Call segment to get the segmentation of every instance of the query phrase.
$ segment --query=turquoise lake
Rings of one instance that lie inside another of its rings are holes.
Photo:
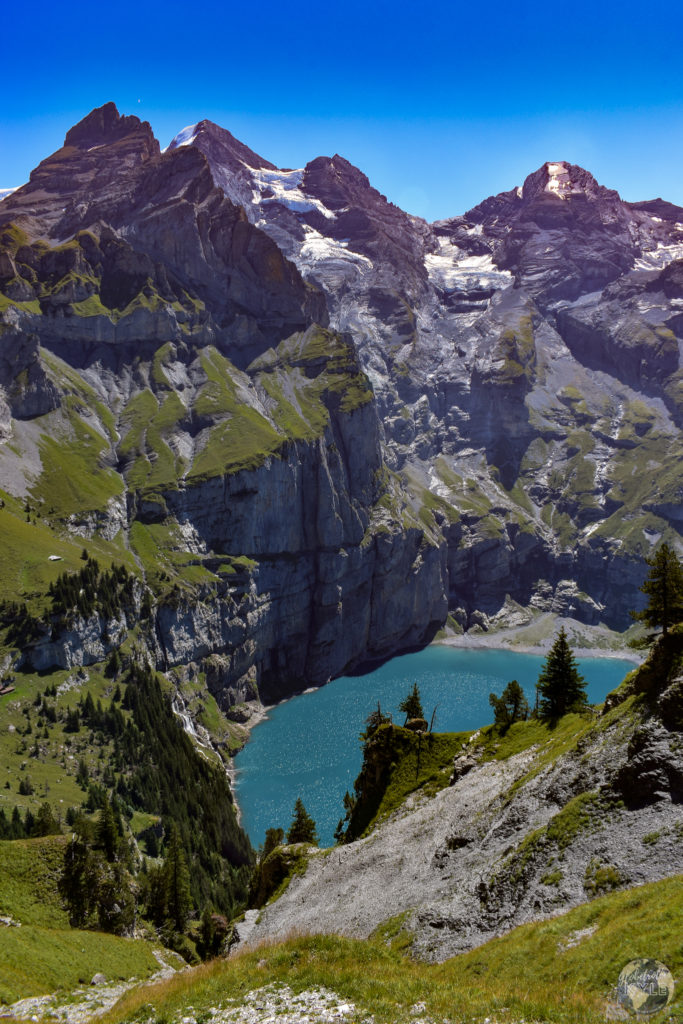
[[[383,713],[391,713],[399,724],[405,719],[397,707],[416,681],[428,721],[435,706],[434,731],[444,732],[476,729],[492,721],[489,692],[500,694],[510,680],[517,679],[533,707],[536,683],[544,658],[500,650],[472,650],[433,645],[415,653],[399,656],[363,676],[341,677],[316,690],[307,692],[269,709],[267,719],[255,726],[246,747],[235,758],[237,800],[245,828],[255,848],[263,842],[267,827],[289,827],[296,798],[300,796],[317,825],[321,846],[331,845],[336,824],[343,815],[343,797],[346,790],[351,792],[362,762],[359,737],[367,717],[380,700]],[[631,661],[603,658],[576,660],[586,681],[589,702],[600,703],[634,666]]]

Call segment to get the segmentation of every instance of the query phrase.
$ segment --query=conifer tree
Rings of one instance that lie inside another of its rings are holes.
[[[651,569],[647,579],[640,589],[649,599],[646,608],[641,611],[630,613],[635,620],[644,622],[648,628],[654,629],[661,625],[663,635],[667,634],[669,627],[683,620],[683,571],[674,550],[665,542],[646,563]]]
[[[312,818],[306,811],[301,798],[297,798],[294,809],[293,819],[287,834],[287,844],[303,842],[310,843],[317,846],[318,840],[315,823]]]
[[[36,817],[33,832],[33,836],[46,836],[58,834],[62,831],[55,817],[50,806],[47,802],[43,802],[40,807]]]
[[[74,836],[65,850],[63,869],[59,882],[60,892],[66,902],[72,927],[84,927],[87,923],[90,915],[97,905],[101,880],[100,860],[83,839]]]
[[[379,700],[377,704],[377,709],[372,711],[365,721],[365,729],[360,735],[361,742],[365,743],[381,725],[388,724],[391,720],[391,716],[382,713]]]
[[[113,809],[108,799],[102,806],[96,830],[96,840],[97,844],[104,852],[107,861],[111,862],[115,859],[118,840],[118,831]]]
[[[586,707],[585,681],[578,670],[564,627],[562,627],[547,657],[537,683],[537,689],[539,697],[539,718],[546,720],[554,720],[572,711],[578,711]]]
[[[166,884],[166,901],[167,913],[176,931],[183,932],[189,916],[191,908],[190,878],[186,857],[178,827],[172,823],[167,853],[164,865],[164,869]]]
[[[262,863],[275,848],[283,843],[284,837],[284,830],[281,828],[268,828],[266,832],[262,851],[259,858]]]
[[[399,710],[407,715],[405,720],[406,724],[408,720],[417,718],[424,719],[424,714],[419,689],[417,683],[414,683],[412,690],[404,699],[399,706]]]
[[[517,721],[527,719],[529,712],[529,707],[522,688],[516,680],[512,680],[505,688],[500,698],[494,693],[489,694],[489,702],[494,711],[495,724],[505,729]]]

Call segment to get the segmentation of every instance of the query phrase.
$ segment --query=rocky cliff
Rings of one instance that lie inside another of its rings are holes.
[[[299,170],[280,170],[208,120],[182,131],[164,153],[147,125],[107,104],[68,131],[63,148],[39,164],[27,184],[0,202],[0,476],[15,558],[37,559],[29,584],[9,573],[2,585],[5,598],[23,597],[43,624],[29,654],[37,668],[106,656],[120,634],[105,623],[82,624],[82,641],[59,634],[46,600],[48,546],[84,539],[105,558],[124,558],[140,580],[140,638],[160,668],[192,664],[227,704],[257,691],[272,698],[430,639],[449,613],[462,628],[485,623],[510,599],[624,629],[644,575],[643,560],[661,538],[680,543],[680,362],[683,211],[664,202],[628,204],[570,163],[547,163],[518,188],[486,200],[463,216],[429,225],[390,204],[358,169],[340,156],[317,158]],[[36,545],[18,525],[28,519]]]

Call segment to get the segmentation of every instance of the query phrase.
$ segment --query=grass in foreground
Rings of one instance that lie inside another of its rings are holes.
[[[0,929],[0,1003],[8,1004],[24,998],[55,992],[67,993],[84,984],[89,984],[94,974],[101,972],[108,980],[141,979],[149,977],[160,967],[152,952],[152,946],[143,939],[127,939],[100,932],[71,929],[50,929],[28,925]]]
[[[683,997],[679,991],[683,968],[683,876],[676,877],[599,899],[551,920],[523,926],[479,948],[438,965],[416,964],[400,956],[395,938],[388,943],[379,938],[363,942],[329,936],[294,938],[280,945],[264,946],[226,961],[216,961],[153,986],[129,992],[102,1020],[108,1024],[147,1020],[175,1022],[192,1006],[196,1020],[211,1007],[240,1003],[247,992],[273,982],[287,983],[295,992],[324,985],[357,1005],[359,1020],[373,1014],[377,1022],[398,1023],[415,1019],[410,1009],[417,1003],[425,1003],[420,1016],[446,1022],[492,1018],[497,1021],[597,1022],[604,1020],[605,1002],[612,996],[621,968],[634,956],[654,957],[667,964],[678,984],[673,1003],[652,1021],[683,1020]]]

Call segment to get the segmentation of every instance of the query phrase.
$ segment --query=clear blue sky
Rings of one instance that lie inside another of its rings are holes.
[[[568,160],[582,165],[628,200],[662,197],[683,206],[683,5],[673,0],[631,2],[574,0],[393,2],[385,0],[295,0],[248,2],[126,0],[101,6],[91,1],[14,3],[6,5],[0,23],[3,39],[3,100],[0,110],[0,188],[21,184],[38,161],[59,147],[68,128],[94,107],[113,99],[120,111],[149,120],[163,147],[184,126],[208,116],[279,166],[298,167],[318,155],[340,153],[365,171],[374,185],[405,209],[431,220],[461,213],[490,194],[514,187],[546,160]]]

